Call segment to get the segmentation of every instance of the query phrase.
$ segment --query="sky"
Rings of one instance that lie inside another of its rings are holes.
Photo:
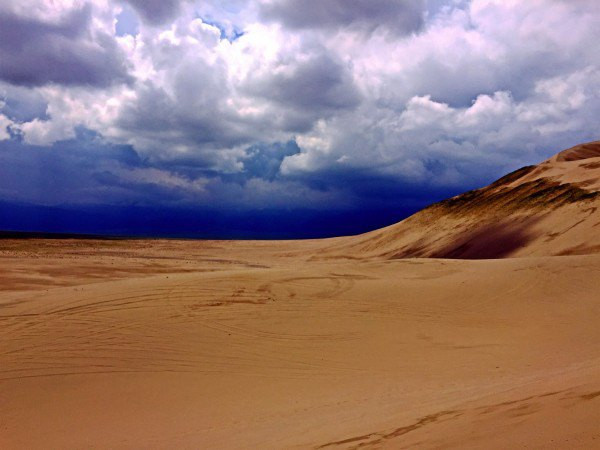
[[[540,161],[571,145],[599,139],[600,95],[600,2],[591,0],[22,0],[0,2],[0,229],[233,238],[318,237],[357,233],[395,222],[433,202],[488,183],[514,169]]]

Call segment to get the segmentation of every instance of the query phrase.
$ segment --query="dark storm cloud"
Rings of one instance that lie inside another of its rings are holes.
[[[482,185],[493,180],[493,176],[488,175],[477,181],[469,180],[451,187],[433,183],[435,168],[431,168],[429,180],[424,182],[412,182],[391,174],[385,174],[374,169],[364,168],[334,167],[328,167],[311,172],[299,173],[288,175],[288,179],[296,181],[320,191],[338,191],[343,192],[343,196],[350,199],[355,208],[388,208],[401,207],[406,211],[410,210],[415,211],[439,200],[450,197],[465,191]],[[442,161],[438,162],[442,165],[448,164]]]
[[[5,200],[54,205],[70,203],[81,204],[124,204],[133,203],[154,206],[180,204],[197,204],[208,199],[198,195],[196,180],[204,180],[211,191],[210,205],[218,198],[220,204],[243,206],[246,201],[243,196],[246,183],[256,179],[272,181],[278,176],[281,163],[285,157],[299,153],[300,149],[294,141],[256,144],[247,149],[243,158],[243,169],[236,173],[224,173],[211,169],[212,162],[204,156],[195,154],[185,157],[163,160],[159,158],[142,157],[129,145],[117,145],[109,143],[98,134],[85,128],[77,128],[75,138],[57,142],[48,147],[25,144],[19,137],[0,141],[0,167],[11,167],[0,176],[0,201]]]
[[[83,202],[92,203],[106,200],[113,201],[117,198],[127,199],[125,190],[102,182],[98,176],[105,171],[107,166],[117,166],[136,167],[144,165],[133,149],[127,146],[115,146],[103,144],[96,134],[83,130],[78,130],[78,135],[76,139],[58,142],[49,147],[27,145],[15,139],[0,142],[0,167],[11,167],[0,178],[0,199],[41,204],[78,203]]]
[[[92,15],[92,6],[87,4],[80,9],[74,10],[65,15],[58,23],[49,23],[35,19],[21,16],[0,8],[0,79],[14,85],[37,86],[53,83],[64,85],[87,85],[105,87],[114,83],[129,81],[126,62],[113,37],[99,31],[93,36],[89,36],[88,29]]]
[[[201,204],[200,198],[194,196],[184,184],[200,178],[207,180],[207,188],[212,194],[202,201],[212,204],[216,201],[222,206],[248,207],[245,190],[257,179],[274,188],[273,195],[283,195],[281,189],[296,189],[305,186],[317,192],[340,192],[356,206],[380,208],[401,202],[407,208],[421,206],[444,196],[448,191],[438,187],[425,187],[401,182],[395,177],[381,174],[371,170],[354,170],[334,168],[286,177],[279,170],[284,157],[298,154],[300,150],[295,141],[254,144],[246,149],[243,159],[243,169],[237,173],[228,174],[210,170],[196,158],[172,160],[142,158],[131,146],[110,144],[90,130],[79,128],[74,139],[57,142],[49,147],[29,145],[15,139],[0,142],[0,167],[11,167],[0,179],[0,199],[45,204],[127,204],[131,202],[153,206],[173,204]],[[290,208],[305,207],[307,199],[300,194],[293,203],[285,202]],[[163,183],[160,177],[165,174],[175,177],[184,183]],[[138,176],[146,172],[149,176]]]
[[[140,157],[131,146],[109,144],[97,134],[85,129],[78,129],[76,139],[57,142],[50,147],[27,145],[16,139],[0,142],[0,167],[11,167],[0,179],[0,229],[98,233],[168,235],[222,238],[264,238],[319,237],[362,232],[398,221],[429,202],[445,195],[440,192],[427,192],[414,186],[399,185],[396,180],[373,173],[331,170],[307,175],[303,180],[282,180],[279,170],[282,158],[300,152],[295,142],[257,144],[247,149],[243,171],[235,176],[206,171],[202,174],[208,177],[209,197],[196,199],[179,186],[160,183],[159,177],[133,178],[123,175],[140,172],[169,173],[191,182],[198,173],[196,161],[181,161],[178,166],[171,161],[151,161]],[[272,195],[280,196],[284,193],[293,201],[277,206],[260,201],[248,202],[249,186],[257,179],[265,180],[263,185],[273,187]],[[303,198],[302,185],[324,192],[342,190],[345,198],[353,198],[352,204],[334,204],[328,206]]]
[[[370,32],[380,27],[384,27],[398,34],[409,34],[419,30],[423,25],[425,5],[426,1],[420,0],[306,0],[301,1],[293,0],[275,0],[262,5],[260,11],[263,18],[267,20],[278,21],[290,28],[299,29],[333,29],[349,27],[353,27]]]
[[[174,19],[179,12],[181,0],[126,0],[138,13],[145,22],[154,25],[160,25]]]

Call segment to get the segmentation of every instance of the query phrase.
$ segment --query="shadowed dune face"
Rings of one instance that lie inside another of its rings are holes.
[[[523,167],[503,177],[486,187],[468,192],[432,205],[402,222],[383,229],[338,242],[328,249],[329,253],[368,257],[402,258],[421,257],[472,259],[492,259],[513,256],[537,256],[597,253],[600,247],[600,141],[571,148],[536,166]]]
[[[526,246],[532,238],[533,234],[530,230],[538,219],[530,219],[522,223],[505,223],[491,224],[478,228],[472,232],[467,232],[457,238],[452,244],[430,255],[435,258],[466,259],[493,259],[509,257],[517,250]]]
[[[392,259],[423,257],[454,259],[494,259],[510,257],[515,251],[526,246],[535,237],[531,229],[539,219],[531,218],[518,223],[508,222],[501,222],[477,227],[469,230],[459,229],[455,232],[450,231],[447,238],[447,246],[427,245],[422,241],[417,242],[414,246],[410,246],[391,256]]]

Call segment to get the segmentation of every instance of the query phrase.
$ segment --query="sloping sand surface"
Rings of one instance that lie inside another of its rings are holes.
[[[144,240],[0,240],[0,449],[91,448],[488,448],[600,448],[600,143],[591,143],[569,149],[542,163],[513,172],[489,186],[438,203],[397,224],[359,236],[316,241],[243,242]]]
[[[6,241],[2,243],[3,291],[0,295],[0,448],[409,448],[600,448],[600,255],[472,261],[456,260],[314,260],[314,243],[201,243],[170,241],[105,243],[90,241]],[[30,284],[15,281],[27,276],[38,281]]]

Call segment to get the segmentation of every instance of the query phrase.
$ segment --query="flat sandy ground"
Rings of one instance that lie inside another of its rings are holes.
[[[472,261],[411,259],[401,260],[319,259],[318,243],[240,243],[177,241],[1,241],[0,248],[0,448],[425,448],[600,448],[600,255]]]

